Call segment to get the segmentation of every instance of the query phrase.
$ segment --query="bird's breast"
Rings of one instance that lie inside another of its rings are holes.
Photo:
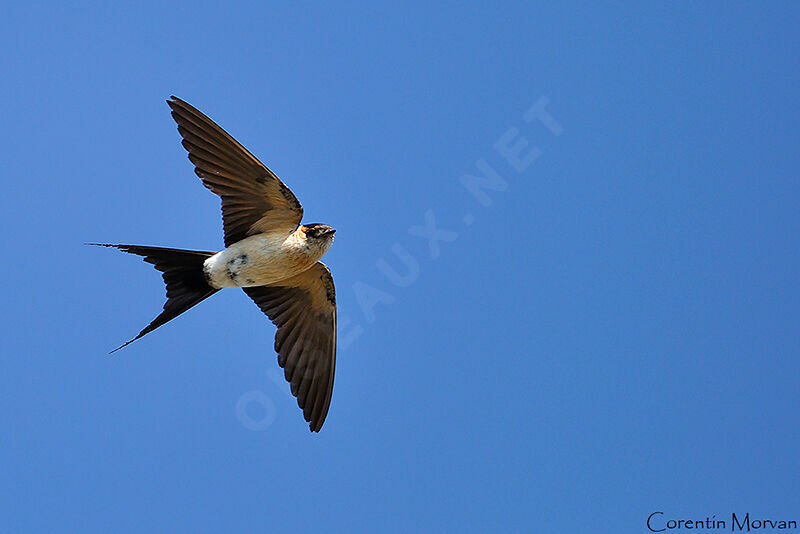
[[[318,260],[312,250],[293,239],[287,238],[286,234],[258,234],[233,244],[206,260],[204,264],[204,271],[209,282],[214,288],[237,287],[248,287],[270,285],[305,271]]]

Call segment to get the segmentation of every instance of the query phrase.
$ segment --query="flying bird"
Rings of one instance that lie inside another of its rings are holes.
[[[332,397],[336,350],[337,314],[334,282],[329,268],[319,261],[332,245],[335,229],[322,223],[302,224],[303,208],[293,193],[279,178],[222,128],[193,106],[174,96],[167,101],[189,158],[203,184],[221,198],[225,248],[217,253],[134,245],[91,243],[99,246],[112,247],[141,257],[161,272],[165,283],[167,300],[161,313],[135,337],[113,351],[117,351],[166,323],[223,288],[241,288],[277,327],[274,347],[286,378],[312,432],[319,432],[326,418]]]

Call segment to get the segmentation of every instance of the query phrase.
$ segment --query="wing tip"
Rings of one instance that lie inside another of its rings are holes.
[[[173,114],[177,111],[182,108],[191,108],[191,106],[185,101],[177,96],[171,95],[169,99],[166,102],[173,112]]]
[[[325,401],[322,406],[315,405],[309,417],[306,419],[309,424],[310,432],[319,432],[323,426],[327,418],[330,405],[330,396],[326,395]],[[316,411],[318,407],[319,411]]]
[[[309,425],[310,432],[315,433],[319,433],[324,423],[324,420],[319,422],[313,422],[315,421],[310,422]]]

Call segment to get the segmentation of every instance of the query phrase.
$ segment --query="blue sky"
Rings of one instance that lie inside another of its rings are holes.
[[[647,532],[645,520],[654,510],[676,519],[730,518],[730,513],[798,520],[799,267],[800,73],[800,8],[794,3],[616,3],[612,5],[506,3],[496,8],[470,2],[394,6],[359,3],[287,5],[140,3],[135,7],[45,2],[7,5],[0,23],[0,107],[4,194],[0,199],[3,247],[0,478],[0,530],[12,532]],[[218,201],[195,178],[164,100],[174,93],[209,114],[275,171],[303,202],[307,220],[337,227],[336,243],[325,259],[333,271],[339,300],[340,344],[332,408],[321,434],[311,434],[280,376],[272,348],[274,328],[241,291],[225,291],[111,357],[106,353],[134,335],[160,311],[164,293],[158,273],[135,257],[82,245],[89,240],[214,250],[223,246]],[[493,187],[470,191],[465,185],[483,170],[495,174]]]

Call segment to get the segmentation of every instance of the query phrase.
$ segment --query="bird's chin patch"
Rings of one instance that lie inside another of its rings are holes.
[[[323,255],[328,252],[328,251],[331,247],[333,242],[333,236],[326,236],[326,238],[323,243],[322,246],[322,253]]]

